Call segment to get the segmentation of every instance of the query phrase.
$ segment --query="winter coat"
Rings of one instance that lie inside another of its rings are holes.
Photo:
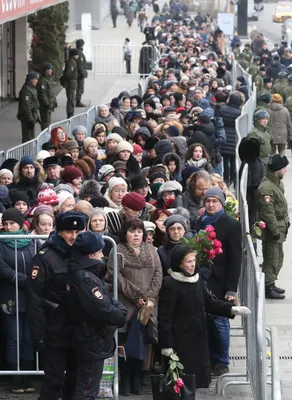
[[[266,162],[271,153],[271,133],[269,129],[270,128],[265,128],[260,125],[259,123],[255,122],[254,124],[254,128],[248,133],[247,137],[251,137],[255,138],[259,141],[260,145],[260,158],[264,160]]]
[[[220,115],[223,119],[226,136],[226,143],[221,145],[220,149],[220,153],[224,156],[224,155],[229,156],[234,156],[236,148],[237,140],[236,127],[235,129],[236,119],[241,115],[241,111],[239,107],[240,106],[236,106],[229,103],[229,104],[220,108]]]
[[[131,319],[137,309],[136,303],[142,296],[145,300],[152,299],[156,302],[162,283],[162,269],[160,260],[156,248],[153,246],[143,242],[140,246],[140,254],[138,257],[129,245],[120,243],[117,247],[117,253],[123,255],[123,262],[119,261],[118,266],[118,286],[119,300],[126,308],[128,312],[127,320]],[[111,251],[109,258],[106,280],[112,283],[113,281],[113,254]],[[157,304],[155,304],[153,315],[157,315]],[[125,326],[121,331],[126,331],[127,327]]]
[[[164,243],[158,248],[158,254],[161,262],[163,274],[163,276],[165,276],[169,275],[168,271],[170,267],[171,253],[173,249],[180,242],[174,242],[169,240],[168,236],[167,235],[164,239]]]
[[[288,97],[292,96],[292,83],[289,82],[288,85],[285,86],[283,93],[283,100],[286,101]]]
[[[188,146],[195,143],[200,143],[204,145],[211,160],[213,158],[215,143],[215,129],[214,124],[211,122],[207,124],[197,125],[192,126],[193,132],[190,139],[188,141]],[[204,139],[204,143],[201,141],[197,141],[196,139],[200,140],[200,136],[205,138]],[[204,136],[200,134],[203,132]]]
[[[153,48],[152,47],[148,45],[143,45],[140,51],[139,64],[139,69],[138,71],[140,75],[145,74],[149,75],[151,73],[152,59]]]
[[[96,360],[109,358],[114,354],[115,346],[114,334],[117,327],[123,327],[126,322],[126,316],[127,312],[125,307],[117,301],[112,298],[108,285],[99,277],[103,269],[103,263],[78,254],[71,257],[68,266],[68,278],[69,296],[68,307],[69,317],[73,327],[73,342],[75,351],[79,354],[81,358],[87,357]]]
[[[185,192],[187,193],[183,193],[182,197],[182,201],[181,205],[180,203],[176,206],[181,206],[189,210],[191,217],[191,221],[193,221],[197,218],[197,214],[200,208],[204,207],[203,206],[202,200],[194,198],[190,191]]]
[[[281,104],[272,102],[270,105],[270,110],[272,134],[272,144],[287,144],[288,140],[292,140],[292,127],[290,115],[288,110]]]
[[[266,174],[258,188],[257,195],[257,201],[259,213],[259,218],[266,223],[266,228],[263,230],[261,239],[264,241],[271,241],[279,243],[283,243],[286,239],[290,223],[289,222],[289,213],[287,201],[285,197],[283,180],[273,174],[274,173],[267,168]],[[280,234],[280,238],[276,241],[272,238]]]
[[[285,90],[287,87],[287,80],[286,78],[284,79],[280,79],[273,85],[272,90],[272,94],[280,94],[284,99],[285,95]]]
[[[164,278],[159,297],[158,326],[159,348],[172,348],[177,353],[180,360],[184,367],[184,373],[189,374],[196,374],[196,388],[210,387],[211,378],[207,333],[206,314],[208,313],[232,318],[231,311],[232,304],[220,301],[212,296],[207,290],[206,285],[199,277],[197,273],[194,277],[187,277],[180,273],[176,272],[169,276]]]
[[[19,103],[18,108],[17,119],[23,122],[28,123],[32,123],[32,124],[36,122],[38,118],[39,103],[38,98],[37,89],[30,81],[26,81],[22,87],[19,93]]]
[[[169,141],[170,140],[174,145],[178,156],[180,158],[181,164],[180,170],[184,168],[185,162],[185,155],[187,151],[187,142],[185,137],[183,136],[179,136],[175,137],[170,137]]]
[[[16,286],[15,249],[10,247],[0,239],[0,303],[2,311],[6,314],[16,314]],[[25,297],[24,289],[27,282],[27,278],[30,273],[32,259],[35,253],[35,244],[32,239],[27,246],[17,249],[17,260],[18,282],[19,306],[19,312],[26,312]],[[3,236],[6,232],[2,232]],[[10,240],[14,242],[14,238]]]
[[[278,61],[275,61],[271,63],[271,64],[267,69],[267,71],[266,76],[273,79],[274,80],[276,80],[278,77],[279,72],[285,70],[285,66]]]
[[[289,96],[286,100],[284,105],[287,109],[289,111],[290,117],[291,119],[292,117],[292,96]]]
[[[218,219],[219,220],[213,224],[216,234],[216,238],[221,241],[223,253],[221,255],[217,255],[213,262],[212,273],[208,281],[208,287],[220,300],[224,300],[224,296],[228,293],[234,295],[236,294],[241,270],[242,252],[242,236],[241,225],[238,220],[235,219],[225,213]],[[203,228],[202,220],[201,216],[197,222],[195,228],[197,232]]]

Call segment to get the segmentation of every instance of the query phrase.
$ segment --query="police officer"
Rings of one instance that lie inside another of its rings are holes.
[[[87,67],[87,62],[83,51],[83,47],[85,43],[84,40],[80,39],[76,41],[76,47],[78,51],[79,57],[77,61],[78,73],[77,88],[76,103],[76,107],[85,107],[86,105],[81,102],[81,98],[84,92],[84,86],[85,80],[88,76],[88,73],[86,69]]]
[[[102,279],[106,265],[102,261],[105,244],[101,234],[88,231],[79,234],[74,242],[68,268],[68,282],[67,289],[69,293],[69,313],[73,326],[73,343],[77,366],[76,382],[72,400],[83,400],[95,399],[99,391],[99,386],[103,370],[104,360],[112,356],[115,350],[114,332],[118,328],[123,327],[126,322],[127,309],[121,304],[112,298],[108,286]]]
[[[277,154],[270,157],[269,162],[268,160],[266,175],[263,179],[258,188],[257,194],[259,213],[259,219],[265,222],[266,226],[262,233],[262,239],[263,243],[262,247],[263,255],[263,259],[262,270],[265,274],[265,285],[266,298],[275,299],[285,299],[285,290],[277,287],[275,282],[282,267],[284,255],[283,252],[283,243],[286,239],[288,230],[290,225],[287,202],[285,198],[284,191],[283,178],[286,172],[286,168],[289,163],[288,159],[284,156]]]
[[[76,97],[78,82],[78,69],[77,62],[79,57],[79,53],[77,49],[70,49],[69,58],[66,63],[62,78],[62,84],[66,89],[67,103],[66,108],[67,114],[67,118],[71,118],[74,114],[74,110],[76,103]]]
[[[40,105],[40,111],[41,129],[43,130],[47,128],[51,123],[51,114],[57,106],[56,98],[53,90],[52,83],[52,79],[53,65],[50,63],[45,63],[42,70],[42,73],[39,79],[37,87],[38,93],[38,98]]]
[[[22,137],[22,143],[26,142],[33,139],[35,135],[35,124],[39,119],[39,104],[36,86],[37,86],[39,78],[39,74],[35,71],[27,73],[26,80],[19,93],[19,104],[18,108],[17,119],[21,121]]]
[[[31,275],[26,286],[26,297],[28,324],[37,351],[42,353],[45,374],[42,384],[39,400],[58,400],[63,387],[62,400],[71,400],[74,389],[76,369],[74,354],[72,347],[72,328],[69,322],[68,307],[68,293],[66,289],[68,266],[68,261],[72,246],[78,234],[85,229],[86,223],[85,218],[81,213],[75,212],[60,213],[56,218],[56,232],[52,234],[39,251],[33,258]],[[66,370],[66,378],[64,382],[64,374]]]

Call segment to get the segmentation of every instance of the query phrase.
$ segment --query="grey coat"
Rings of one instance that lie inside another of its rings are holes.
[[[286,107],[281,104],[272,102],[270,105],[271,124],[272,136],[272,144],[287,144],[288,140],[292,140],[292,127],[291,120],[289,112]]]
[[[140,255],[136,256],[133,249],[130,246],[120,243],[117,247],[118,254],[122,253],[124,262],[122,267],[121,257],[118,258],[118,292],[119,302],[123,304],[128,310],[127,320],[130,320],[133,316],[137,308],[136,304],[141,297],[145,299],[154,299],[156,304],[153,315],[157,315],[157,300],[162,283],[162,269],[160,259],[158,255],[157,250],[154,246],[142,243],[140,247]],[[112,283],[113,281],[113,255],[111,250],[109,257],[106,280]],[[126,331],[127,327],[125,326],[121,331]]]

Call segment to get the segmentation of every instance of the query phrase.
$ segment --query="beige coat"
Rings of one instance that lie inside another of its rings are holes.
[[[270,105],[271,124],[272,136],[272,144],[287,144],[288,140],[292,140],[292,127],[290,115],[288,109],[282,105],[278,103],[272,102]]]
[[[127,320],[131,319],[137,309],[136,303],[142,296],[145,299],[151,299],[155,300],[155,307],[153,315],[157,315],[157,300],[162,282],[162,269],[160,260],[158,255],[157,250],[154,246],[144,243],[142,243],[140,247],[141,251],[139,256],[136,256],[133,250],[130,246],[122,244],[118,244],[117,248],[118,254],[121,253],[124,259],[124,266],[121,265],[121,257],[118,257],[119,262],[118,269],[118,299],[128,310]],[[113,281],[113,265],[112,250],[109,257],[106,280],[112,283]],[[126,327],[121,330],[122,331],[126,331]]]

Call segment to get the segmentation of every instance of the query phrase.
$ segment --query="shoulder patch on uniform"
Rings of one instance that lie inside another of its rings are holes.
[[[45,89],[45,87],[46,86],[42,85],[42,89]]]
[[[31,277],[33,280],[37,278],[40,268],[37,266],[33,266]]]
[[[100,300],[104,299],[103,298],[103,295],[99,288],[97,287],[96,287],[92,289],[92,292],[93,296]]]
[[[271,201],[271,197],[269,195],[265,195],[264,198],[265,202],[268,203]]]
[[[29,100],[29,96],[25,96],[25,100],[28,101]]]
[[[49,249],[50,248],[46,247],[44,248],[40,250],[39,250],[38,254],[40,255],[44,255]]]

